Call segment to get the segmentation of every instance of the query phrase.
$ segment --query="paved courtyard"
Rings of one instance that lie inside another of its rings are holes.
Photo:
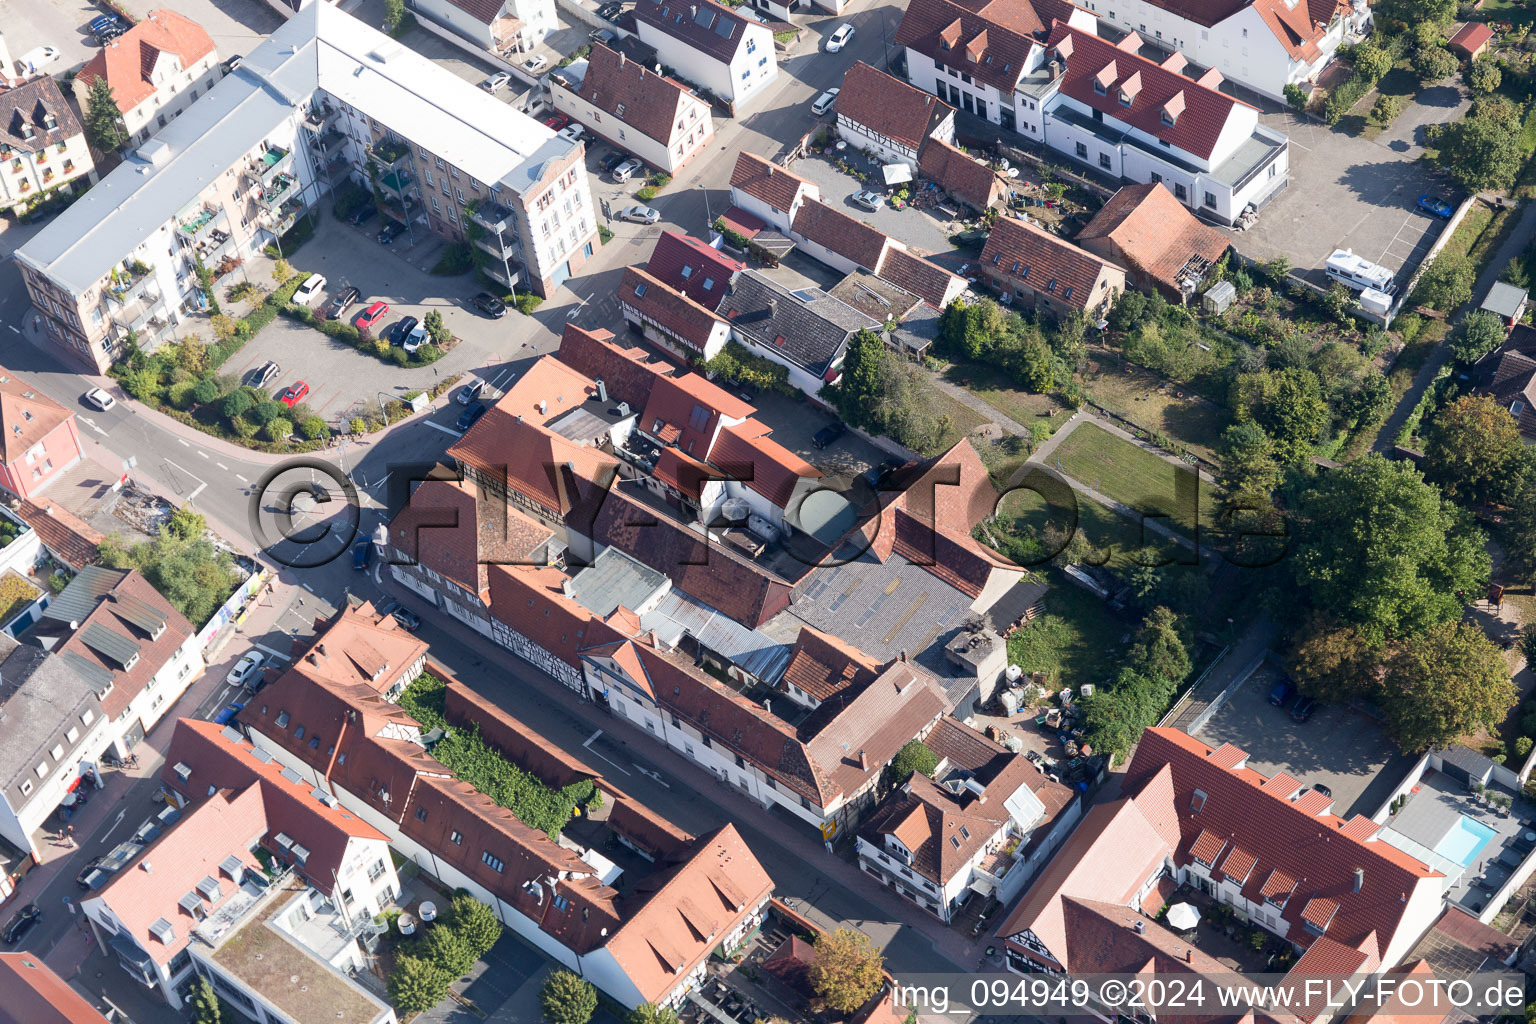
[[[1260,214],[1255,227],[1231,234],[1241,253],[1261,261],[1283,254],[1309,281],[1325,284],[1323,265],[1334,248],[1347,248],[1398,273],[1403,284],[1438,236],[1444,222],[1417,211],[1416,200],[1423,192],[1432,192],[1456,203],[1461,198],[1444,176],[1421,162],[1427,125],[1451,121],[1463,113],[1468,102],[1456,87],[1448,85],[1426,90],[1379,136],[1371,141],[1287,112],[1262,115],[1262,121],[1291,138],[1290,183]]]
[[[949,228],[926,212],[913,209],[896,210],[884,204],[875,213],[855,205],[848,198],[856,192],[867,188],[884,193],[885,187],[879,184],[865,184],[845,173],[829,160],[819,155],[811,155],[796,161],[791,169],[796,174],[817,184],[825,202],[834,208],[872,225],[894,238],[929,253],[948,253],[954,248],[948,240]],[[877,167],[873,162],[857,154],[845,155],[847,159],[865,167]]]
[[[473,274],[444,278],[426,273],[419,264],[435,262],[439,244],[432,240],[418,240],[417,250],[379,245],[374,239],[378,221],[359,229],[337,221],[322,205],[316,236],[293,255],[292,263],[301,274],[321,273],[328,279],[323,302],[349,284],[358,288],[363,297],[343,314],[350,323],[374,299],[389,303],[390,311],[373,335],[387,337],[405,316],[423,318],[428,311],[440,311],[459,343],[432,366],[407,368],[384,362],[282,316],[248,343],[221,369],[242,376],[271,359],[281,364],[284,373],[271,385],[274,391],[302,378],[312,387],[307,403],[320,415],[333,423],[359,403],[431,387],[441,378],[457,373],[470,373],[517,358],[525,342],[543,333],[539,323],[512,310],[501,320],[490,320],[467,304],[481,288]],[[253,270],[253,280],[270,287],[262,271]]]
[[[1333,793],[1335,813],[1345,817],[1358,813],[1373,814],[1412,764],[1412,759],[1398,752],[1372,718],[1339,706],[1321,706],[1305,724],[1293,721],[1288,708],[1273,707],[1268,700],[1271,689],[1282,677],[1280,670],[1268,662],[1250,676],[1198,735],[1201,740],[1214,747],[1229,742],[1250,753],[1249,766],[1268,776],[1283,771],[1305,786],[1325,784]]]

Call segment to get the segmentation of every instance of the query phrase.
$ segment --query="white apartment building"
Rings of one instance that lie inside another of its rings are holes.
[[[94,180],[94,165],[81,125],[54,81],[44,75],[0,92],[0,210],[25,209],[56,190],[72,191],[74,181],[88,177]],[[9,59],[0,39],[0,62]]]
[[[705,148],[713,133],[710,105],[678,83],[599,43],[585,61],[578,61],[550,76],[549,85],[555,108],[573,118],[597,136],[644,161],[649,166],[673,174]]]
[[[1368,29],[1370,14],[1366,0],[1228,0],[1215,4],[1188,3],[1183,0],[1082,0],[1084,6],[1107,22],[1166,49],[1175,50],[1197,66],[1217,69],[1221,74],[1273,99],[1283,100],[1285,85],[1298,84],[1309,92],[1321,71],[1332,62],[1341,43],[1358,41]]]
[[[498,249],[503,284],[549,294],[596,250],[596,224],[583,161],[584,149],[329,4],[316,2],[296,14],[196,103],[16,253],[32,299],[51,341],[78,364],[98,373],[115,361],[130,330],[150,349],[204,302],[196,269],[199,260],[216,278],[238,271],[239,259],[277,238],[337,184],[368,180],[368,166],[376,166],[388,216],[404,225],[412,238],[425,231],[456,239],[465,237],[469,208],[497,226],[481,245]]]
[[[103,78],[111,88],[131,146],[145,142],[208,91],[223,74],[214,42],[200,25],[172,9],[157,9],[101,49],[77,74],[71,86],[81,110],[87,110],[91,85]]]
[[[761,22],[743,16],[714,0],[639,0],[634,10],[641,41],[654,48],[663,67],[715,95],[739,114],[779,74],[772,32]]]

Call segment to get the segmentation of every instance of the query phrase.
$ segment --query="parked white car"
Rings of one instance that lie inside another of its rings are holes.
[[[844,48],[854,35],[854,28],[849,24],[845,23],[837,28],[826,41],[826,52],[837,52]]]
[[[29,74],[40,71],[47,65],[60,60],[60,51],[55,47],[48,45],[43,45],[28,51],[19,58],[18,63],[22,71]]]
[[[503,72],[496,72],[485,79],[481,84],[482,88],[491,93],[495,93],[505,86],[510,80],[510,74]]]
[[[558,133],[559,137],[566,139],[572,142],[578,142],[582,141],[585,135],[585,130],[583,126],[579,124],[573,123],[563,129]]]
[[[102,411],[106,411],[115,406],[116,402],[112,395],[100,388],[93,388],[84,394],[85,401]]]
[[[814,114],[819,117],[826,115],[834,106],[841,88],[832,88],[821,94],[812,104],[811,108]]]
[[[524,62],[523,67],[528,71],[532,73],[538,73],[548,66],[549,61],[544,55],[538,55]]]
[[[325,277],[319,274],[313,274],[305,280],[293,294],[292,301],[296,304],[308,307],[312,305],[314,301],[325,287],[327,282]]]
[[[253,650],[248,652],[239,660],[226,677],[227,683],[234,685],[246,685],[249,680],[258,675],[267,658],[266,654],[258,650]]]

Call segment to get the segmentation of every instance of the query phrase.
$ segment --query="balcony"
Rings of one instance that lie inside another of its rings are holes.
[[[125,306],[130,304],[143,294],[145,282],[151,277],[150,268],[141,262],[130,260],[112,271],[103,290],[105,297],[120,306]]]
[[[205,205],[192,216],[181,221],[178,226],[178,237],[185,242],[196,242],[207,236],[218,216],[218,211],[211,206]]]
[[[503,285],[509,290],[515,289],[522,281],[520,265],[514,263],[509,265],[493,264],[481,269],[487,276]]]
[[[291,228],[296,220],[305,210],[304,204],[295,197],[287,200],[273,214],[274,219],[269,228],[274,234],[283,235]]]
[[[304,127],[319,137],[332,123],[335,119],[337,111],[327,103],[321,103],[311,108],[308,112],[304,121]]]
[[[414,186],[414,178],[400,170],[395,170],[383,175],[379,179],[380,186],[387,193],[402,197],[407,196],[408,192]]]
[[[499,234],[515,230],[515,218],[512,210],[498,204],[487,200],[480,203],[473,213],[473,220],[490,231]]]
[[[296,181],[292,175],[284,173],[276,176],[270,183],[264,184],[256,197],[257,202],[266,209],[271,210],[280,205],[293,191]]]
[[[125,331],[130,331],[138,334],[155,333],[155,328],[165,326],[168,320],[166,306],[161,300],[159,294],[155,292],[128,306],[121,308],[114,316],[115,322]]]
[[[279,175],[284,174],[291,167],[293,154],[291,150],[286,150],[279,147],[271,147],[248,167],[248,173],[265,187],[270,185]]]
[[[394,169],[396,165],[410,156],[410,146],[401,140],[386,136],[372,143],[368,148],[369,153],[385,167],[389,169]]]
[[[515,233],[488,235],[475,239],[475,244],[480,248],[489,253],[498,260],[518,259],[521,251],[520,241]]]
[[[203,238],[190,245],[195,257],[201,260],[205,266],[210,265],[232,249],[234,240],[230,232],[215,228]]]

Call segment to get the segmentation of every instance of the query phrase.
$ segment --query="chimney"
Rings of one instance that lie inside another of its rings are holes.
[[[1357,868],[1354,871],[1353,888],[1353,892],[1358,893],[1363,889],[1364,872],[1363,868]]]
[[[147,874],[152,874],[152,867],[149,861],[145,860],[140,863],[141,869]]]
[[[620,69],[625,68],[627,60],[624,52],[620,51],[618,55],[619,59],[618,65]]]
[[[1185,954],[1185,963],[1192,963],[1193,959],[1193,949],[1191,947],[1186,949]]]
[[[599,377],[595,382],[598,401],[602,403],[606,403],[608,399],[606,385],[603,379]]]
[[[1140,919],[1135,920],[1133,925],[1134,931],[1138,934],[1143,934],[1146,928],[1145,921]]]
[[[326,650],[324,642],[317,644],[316,648],[320,656],[326,656]]]
[[[908,653],[906,649],[902,649],[899,654],[899,658],[902,663],[906,663],[908,659]]]
[[[541,415],[547,414],[547,401],[541,400],[535,404],[536,411]]]
[[[859,767],[863,770],[868,770],[868,762],[866,752],[865,750],[861,748],[858,754]]]

